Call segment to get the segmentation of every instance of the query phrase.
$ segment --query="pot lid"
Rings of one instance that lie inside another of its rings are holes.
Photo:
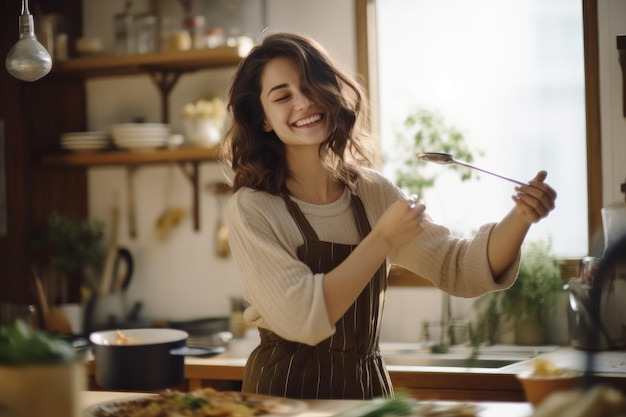
[[[145,329],[133,329],[113,330],[94,332],[89,336],[90,341],[97,345],[123,346],[130,345],[145,345],[166,343],[175,342],[187,339],[189,335],[186,331],[175,329],[164,329],[160,328],[156,329],[150,328]]]

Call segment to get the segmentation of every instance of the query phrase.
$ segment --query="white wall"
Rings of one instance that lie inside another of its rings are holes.
[[[201,230],[194,233],[189,215],[165,243],[158,242],[153,232],[154,223],[168,203],[191,208],[191,196],[189,184],[176,166],[151,166],[140,168],[135,177],[135,199],[138,212],[138,238],[133,240],[128,237],[127,210],[127,187],[124,168],[94,168],[89,170],[89,217],[108,220],[114,196],[119,195],[121,205],[120,244],[129,248],[134,255],[137,267],[134,279],[128,294],[130,300],[142,300],[145,305],[144,314],[156,318],[185,319],[229,314],[229,296],[241,294],[241,286],[232,260],[216,258],[213,244],[216,220],[216,198],[208,192],[201,192]],[[626,33],[626,3],[620,0],[600,1],[600,41],[604,188],[605,202],[620,200],[619,185],[626,177],[626,122],[621,113],[621,78],[615,45],[615,34]],[[309,35],[317,39],[346,67],[356,69],[356,46],[354,26],[354,6],[352,0],[268,0],[268,29],[272,31],[293,31]],[[145,76],[91,80],[88,84],[88,129],[105,131],[112,124],[141,116],[152,122],[159,122],[159,96],[152,82]],[[435,289],[390,289],[382,336],[384,340],[415,341],[420,337],[422,321],[438,321],[441,295]],[[184,75],[170,97],[172,128],[180,130],[180,122],[176,110],[206,91],[224,95],[233,70],[220,70]],[[84,0],[86,35],[100,35],[109,30],[113,14],[120,10],[121,2],[99,2]],[[201,187],[220,178],[220,167],[213,162],[201,165]],[[472,300],[453,300],[455,316],[470,315]],[[166,194],[168,175],[173,177],[174,184],[171,195]],[[135,2],[137,9],[147,3]]]

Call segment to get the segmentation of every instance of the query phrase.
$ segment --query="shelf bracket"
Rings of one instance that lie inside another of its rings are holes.
[[[169,95],[182,74],[181,72],[167,71],[150,71],[151,78],[158,88],[161,96],[161,119],[162,123],[169,123]]]
[[[194,161],[186,163],[182,162],[178,162],[181,169],[186,178],[190,181],[192,188],[192,206],[194,230],[199,232],[200,226],[200,220],[199,211],[200,207],[199,200],[199,161]]]
[[[617,47],[619,55],[619,61],[621,69],[622,77],[622,107],[623,116],[626,117],[626,35],[618,35],[616,38]]]
[[[137,235],[136,206],[135,201],[135,175],[137,170],[137,166],[127,166],[126,169],[127,204],[128,216],[128,222],[129,234],[132,239],[136,239]]]

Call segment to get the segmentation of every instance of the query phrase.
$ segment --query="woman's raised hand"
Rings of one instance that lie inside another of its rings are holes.
[[[423,231],[422,224],[425,213],[425,206],[415,195],[405,200],[399,200],[387,208],[374,228],[373,232],[377,233],[379,237],[383,239],[392,247],[406,242],[413,238]]]
[[[539,171],[537,174],[527,185],[515,187],[517,194],[511,197],[516,204],[516,213],[522,217],[522,219],[528,223],[535,223],[548,215],[555,207],[555,202],[557,195],[556,191],[544,182],[547,176],[547,171]]]

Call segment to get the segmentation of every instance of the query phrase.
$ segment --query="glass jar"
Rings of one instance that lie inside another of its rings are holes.
[[[115,54],[122,55],[136,53],[137,49],[136,34],[134,16],[129,13],[123,13],[114,15],[114,48]]]
[[[157,48],[157,20],[156,16],[149,14],[140,14],[135,17],[135,25],[137,49],[137,53],[147,53],[155,51]]]
[[[204,34],[205,20],[204,16],[196,15],[184,19],[184,26],[189,33],[191,38],[192,44],[192,49],[199,49],[204,47]]]

